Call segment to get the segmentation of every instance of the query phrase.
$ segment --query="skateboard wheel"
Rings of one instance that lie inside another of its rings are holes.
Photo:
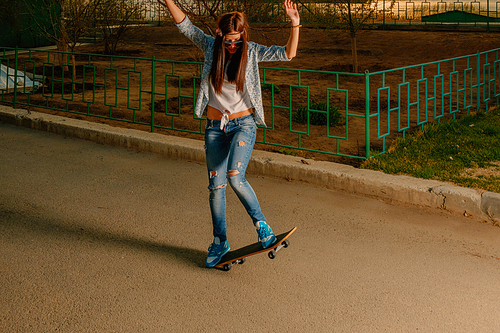
[[[286,249],[288,247],[290,243],[288,242],[290,241],[286,240],[283,242],[283,245]]]
[[[229,264],[225,264],[223,267],[224,271],[228,271],[232,268],[231,267]]]
[[[243,258],[239,260],[239,264],[244,264],[246,260],[246,258]]]
[[[271,250],[268,254],[268,257],[271,259],[275,259],[276,255],[276,251],[275,250]]]

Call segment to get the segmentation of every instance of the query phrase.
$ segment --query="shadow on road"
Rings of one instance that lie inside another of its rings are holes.
[[[62,221],[24,212],[18,212],[12,211],[0,206],[0,230],[3,230],[2,234],[6,235],[8,230],[17,234],[26,233],[24,234],[35,233],[58,239],[67,238],[79,242],[95,243],[101,245],[117,247],[126,247],[152,253],[160,256],[164,255],[181,263],[187,265],[201,268],[205,268],[205,264],[206,252],[190,248],[166,244],[136,237],[111,231],[101,230],[85,226],[68,224],[72,222]]]

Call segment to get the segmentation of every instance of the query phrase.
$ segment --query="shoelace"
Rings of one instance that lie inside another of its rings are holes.
[[[267,230],[265,228],[261,227],[257,232],[258,232],[259,240],[264,239],[268,236],[267,234]]]
[[[209,246],[208,250],[209,254],[215,254],[221,252],[222,249],[224,244],[222,243],[218,245],[213,243]]]

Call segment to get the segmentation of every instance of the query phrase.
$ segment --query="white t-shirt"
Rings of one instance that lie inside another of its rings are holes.
[[[223,85],[222,84],[221,94],[216,94],[215,90],[212,84],[210,82],[209,95],[209,101],[208,105],[217,109],[222,113],[221,126],[222,130],[229,120],[229,115],[249,109],[253,107],[245,84],[243,92],[237,91],[236,84],[230,83],[227,79],[227,75],[225,70]]]

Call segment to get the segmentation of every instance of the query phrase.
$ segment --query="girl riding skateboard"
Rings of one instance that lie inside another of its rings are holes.
[[[203,52],[205,57],[200,88],[195,107],[195,115],[202,118],[203,110],[207,109],[207,125],[205,131],[205,143],[206,159],[209,182],[209,200],[212,218],[214,239],[209,248],[206,263],[206,267],[214,267],[230,249],[226,235],[227,224],[226,219],[226,204],[225,191],[228,182],[247,211],[256,228],[260,242],[265,249],[275,242],[276,238],[271,228],[267,223],[256,196],[252,188],[245,178],[246,169],[252,152],[256,137],[256,124],[265,126],[258,63],[265,61],[288,61],[296,56],[299,38],[300,19],[296,4],[289,0],[284,0],[284,9],[292,25],[289,38],[286,46],[265,46],[249,41],[249,26],[244,14],[240,12],[233,12],[222,15],[217,22],[216,37],[209,36],[193,25],[181,9],[174,4],[173,0],[158,0],[168,9],[181,33],[187,37]]]

